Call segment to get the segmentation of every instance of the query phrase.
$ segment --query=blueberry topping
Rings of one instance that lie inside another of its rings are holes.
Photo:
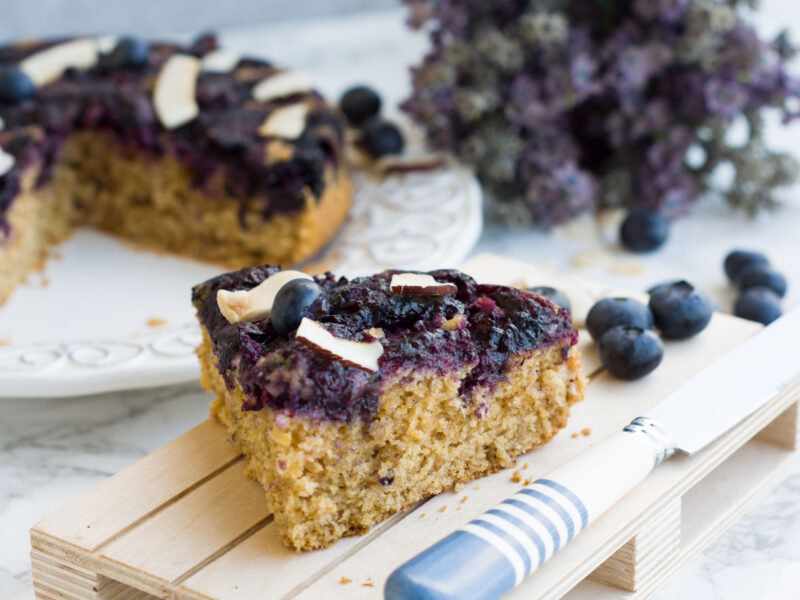
[[[771,290],[780,297],[784,296],[787,289],[787,285],[785,277],[771,268],[760,265],[753,265],[741,271],[738,280],[739,289],[743,290],[754,287],[764,287]]]
[[[629,380],[639,379],[653,371],[660,363],[663,357],[664,348],[661,340],[653,331],[639,327],[621,326],[615,326],[604,333],[598,344],[598,351],[601,362],[605,369],[618,378]]]
[[[359,126],[371,119],[379,114],[382,102],[380,97],[376,91],[366,86],[357,86],[348,89],[341,98],[340,103],[340,109],[350,124],[354,126]]]
[[[546,286],[537,286],[535,287],[528,288],[528,290],[550,299],[554,303],[564,309],[569,313],[571,313],[571,304],[567,296],[560,291],[554,288]]]
[[[763,254],[759,252],[740,250],[734,250],[727,255],[724,261],[724,269],[728,279],[732,282],[737,283],[740,276],[745,270],[756,266],[769,267],[769,260]]]
[[[734,314],[738,317],[762,323],[766,325],[780,317],[782,313],[780,302],[780,297],[771,290],[765,287],[751,287],[743,291],[737,300],[734,307]]]
[[[33,97],[36,93],[36,89],[34,84],[27,74],[26,74],[18,68],[13,66],[4,66],[0,68],[0,102],[14,104]]]
[[[620,239],[623,245],[628,249],[635,252],[649,252],[655,250],[664,244],[668,236],[669,230],[668,219],[661,213],[654,211],[642,209],[636,209],[628,213],[620,228]]]
[[[275,296],[270,317],[271,322],[276,332],[282,337],[286,337],[299,326],[301,319],[305,316],[310,316],[312,305],[324,296],[325,292],[315,281],[306,279],[294,279],[283,285]]]
[[[111,70],[129,67],[140,67],[146,65],[148,60],[148,46],[142,41],[135,38],[126,37],[119,40],[113,50],[102,59],[102,65]]]
[[[637,327],[644,329],[652,329],[654,324],[653,314],[649,308],[640,302],[631,298],[619,297],[615,298],[607,298],[599,301],[592,307],[587,316],[586,325],[590,334],[595,341],[599,341],[603,334],[612,327],[619,326]]]
[[[363,128],[362,133],[361,144],[369,154],[376,158],[392,154],[397,154],[401,153],[404,147],[404,139],[402,134],[394,124],[388,121],[376,118],[369,121]]]
[[[672,339],[685,339],[697,334],[707,326],[711,319],[713,309],[707,296],[691,284],[685,281],[677,281],[672,283],[658,286],[651,291],[649,303],[656,325],[664,337]]]

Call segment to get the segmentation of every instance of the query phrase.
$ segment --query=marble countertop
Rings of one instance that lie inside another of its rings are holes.
[[[43,516],[206,418],[210,395],[194,384],[157,389],[64,399],[0,400],[0,599],[11,600],[32,599],[28,529]],[[711,199],[696,207],[691,216],[674,224],[668,246],[654,255],[633,258],[620,252],[608,230],[587,219],[548,234],[506,230],[489,224],[475,251],[488,251],[562,268],[581,266],[581,273],[608,281],[622,288],[641,288],[669,278],[684,277],[707,289],[721,308],[729,310],[733,297],[720,267],[725,252],[735,246],[759,248],[766,251],[791,282],[786,306],[800,303],[800,265],[796,233],[800,228],[800,203],[796,189],[789,191],[784,209],[751,221]],[[381,90],[390,105],[404,96],[408,88],[406,69],[425,49],[425,39],[404,29],[400,11],[391,11],[357,16],[224,32],[225,44],[241,51],[259,52],[312,74],[323,90],[333,96],[352,83],[370,82]],[[797,471],[687,567],[655,597],[659,600],[697,599],[720,600],[797,600],[800,588],[800,475]],[[785,5],[775,0],[766,3],[761,25],[772,30],[781,22],[791,22]],[[775,144],[800,149],[800,131],[774,131]]]

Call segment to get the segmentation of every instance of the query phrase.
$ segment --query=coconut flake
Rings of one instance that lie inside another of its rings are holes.
[[[346,365],[356,367],[373,372],[378,370],[378,360],[383,352],[383,347],[379,341],[365,342],[358,342],[336,337],[332,334],[321,324],[304,316],[296,332],[296,339],[321,355],[338,361]]]
[[[397,293],[406,294],[443,295],[454,294],[459,290],[455,284],[436,281],[431,275],[415,273],[400,273],[392,275],[390,285],[390,290]]]
[[[277,137],[287,139],[295,139],[300,136],[305,129],[306,125],[306,118],[308,111],[307,105],[303,103],[298,103],[279,108],[270,113],[257,131],[260,136],[267,137]]]
[[[156,81],[153,97],[154,108],[161,124],[167,129],[174,129],[194,120],[199,115],[199,107],[195,98],[197,77],[200,69],[200,62],[198,58],[184,54],[174,54],[168,58],[162,67]]]
[[[98,52],[105,54],[111,53],[115,48],[119,40],[119,37],[115,35],[108,35],[95,38],[95,42]]]
[[[90,38],[79,38],[50,47],[35,53],[26,58],[19,63],[19,67],[31,80],[39,88],[60,78],[68,68],[88,69],[96,65],[99,57],[97,40]]]
[[[4,176],[4,175],[10,171],[13,167],[15,163],[15,159],[13,155],[6,153],[0,146],[0,177]]]
[[[299,72],[285,71],[270,76],[262,80],[254,86],[252,93],[254,99],[261,102],[267,102],[275,99],[282,98],[297,94],[312,92],[313,85],[310,79],[306,74]]]
[[[237,66],[241,59],[241,55],[233,51],[226,49],[216,49],[204,55],[201,60],[201,70],[206,72],[221,73],[228,73],[234,70]]]
[[[234,324],[244,321],[253,322],[264,320],[270,315],[275,298],[279,290],[288,282],[297,279],[313,279],[307,274],[299,271],[285,270],[272,275],[257,286],[248,290],[231,291],[227,290],[217,290],[217,303],[220,310],[229,323]]]

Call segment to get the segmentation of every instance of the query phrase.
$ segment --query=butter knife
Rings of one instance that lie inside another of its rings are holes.
[[[643,415],[577,457],[530,484],[503,502],[402,565],[388,578],[384,591],[385,600],[487,600],[499,598],[516,586],[645,478],[658,465],[678,450],[689,455],[695,454],[773,398],[800,376],[800,309],[796,309],[777,320],[721,356]]]

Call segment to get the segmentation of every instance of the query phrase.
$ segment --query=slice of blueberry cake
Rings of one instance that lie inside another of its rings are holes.
[[[214,36],[203,36],[192,44],[144,43],[135,39],[89,38],[20,43],[0,48],[0,303],[27,272],[41,264],[49,247],[80,225],[94,226],[148,247],[237,267],[268,262],[291,264],[309,257],[333,235],[345,217],[351,198],[350,182],[341,155],[343,128],[339,114],[314,90],[306,75],[278,68],[264,60],[243,57],[218,49]]]
[[[300,550],[325,547],[343,536],[363,533],[380,520],[440,491],[511,465],[516,457],[550,440],[566,423],[571,405],[584,397],[585,385],[576,344],[578,336],[567,313],[542,295],[513,288],[480,284],[457,270],[440,270],[425,274],[389,272],[351,280],[263,266],[222,275],[193,288],[193,300],[205,337],[198,351],[204,387],[218,394],[211,407],[212,415],[226,426],[236,447],[247,456],[249,474],[262,484],[285,544]]]

